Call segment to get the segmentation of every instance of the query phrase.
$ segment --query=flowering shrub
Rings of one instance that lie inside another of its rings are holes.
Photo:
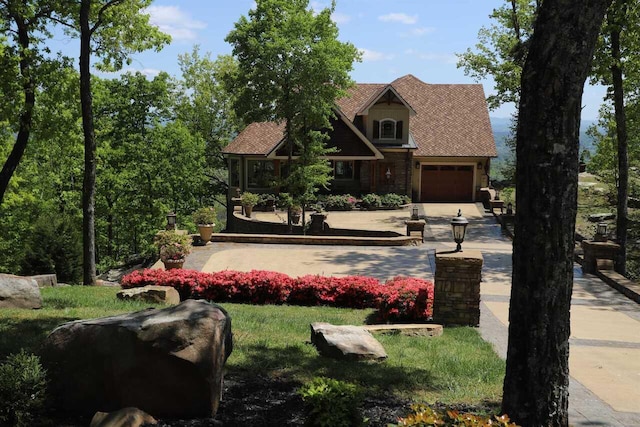
[[[303,276],[295,279],[281,273],[255,270],[248,272],[226,270],[214,273],[205,273],[192,270],[148,270],[136,271],[122,278],[122,287],[127,288],[156,285],[173,287],[179,292],[181,299],[200,298],[218,302],[227,302],[261,304],[320,305],[349,308],[377,308],[379,321],[423,321],[432,317],[434,289],[432,282],[416,278],[396,277],[383,284],[374,278],[362,276],[330,277],[311,275]]]
[[[345,194],[343,195],[330,195],[321,201],[325,204],[325,209],[329,211],[345,211],[352,210],[356,203],[357,199],[349,194]]]
[[[460,413],[455,410],[435,410],[423,404],[412,405],[412,413],[405,418],[400,418],[395,427],[412,426],[416,427],[447,426],[485,426],[508,427],[519,427],[511,421],[507,415],[482,416],[465,413]]]

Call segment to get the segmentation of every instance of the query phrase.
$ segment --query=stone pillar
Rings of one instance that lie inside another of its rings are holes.
[[[589,273],[593,274],[596,272],[598,263],[597,260],[611,260],[615,263],[621,246],[611,241],[602,242],[591,240],[583,240],[581,244],[584,252],[584,259],[582,265],[582,269],[584,273]]]
[[[482,255],[479,251],[467,250],[468,251],[436,254],[435,290],[434,295],[434,319],[435,323],[475,326],[479,326],[480,318],[480,284],[483,261]]]

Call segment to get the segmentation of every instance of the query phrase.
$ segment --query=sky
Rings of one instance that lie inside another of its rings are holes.
[[[333,18],[338,26],[341,40],[353,43],[362,53],[362,62],[355,64],[351,77],[358,83],[387,83],[409,73],[428,83],[476,83],[471,77],[465,76],[464,71],[456,67],[456,55],[474,47],[480,27],[489,27],[492,23],[489,17],[493,9],[502,6],[506,0],[338,0]],[[152,77],[162,70],[179,77],[178,55],[191,51],[194,45],[199,45],[201,53],[210,52],[212,57],[231,53],[231,46],[223,40],[241,16],[246,15],[255,4],[253,0],[156,0],[148,10],[153,24],[172,36],[172,43],[159,52],[136,53],[127,71],[140,71]],[[583,120],[595,120],[604,94],[604,88],[586,86],[583,98]],[[489,113],[494,117],[509,117],[514,110],[514,105],[506,105]],[[330,5],[330,0],[311,0],[312,7],[317,10]],[[486,95],[493,93],[493,81],[489,79],[482,82]],[[59,39],[56,43],[76,43],[76,41]]]

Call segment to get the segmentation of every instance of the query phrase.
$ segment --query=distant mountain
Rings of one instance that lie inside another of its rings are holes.
[[[498,157],[497,162],[499,162],[509,155],[510,151],[505,141],[510,135],[511,131],[511,118],[497,117],[490,117],[491,124],[498,153]],[[581,120],[581,127],[580,138],[581,152],[584,148],[594,153],[595,150],[593,138],[586,134],[586,130],[597,122],[590,120]]]

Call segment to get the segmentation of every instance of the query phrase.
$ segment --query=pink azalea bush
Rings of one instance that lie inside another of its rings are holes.
[[[293,278],[281,273],[257,270],[246,272],[226,270],[213,273],[205,273],[187,269],[157,270],[148,269],[134,272],[122,278],[122,288],[140,287],[149,285],[172,286],[179,292],[181,299],[200,298],[218,302],[226,302],[260,304],[319,305],[359,309],[366,308],[377,308],[379,320],[387,322],[392,321],[422,321],[430,319],[433,313],[434,286],[432,282],[421,279],[405,277],[396,277],[383,284],[374,278],[362,276],[330,277],[311,275]]]

